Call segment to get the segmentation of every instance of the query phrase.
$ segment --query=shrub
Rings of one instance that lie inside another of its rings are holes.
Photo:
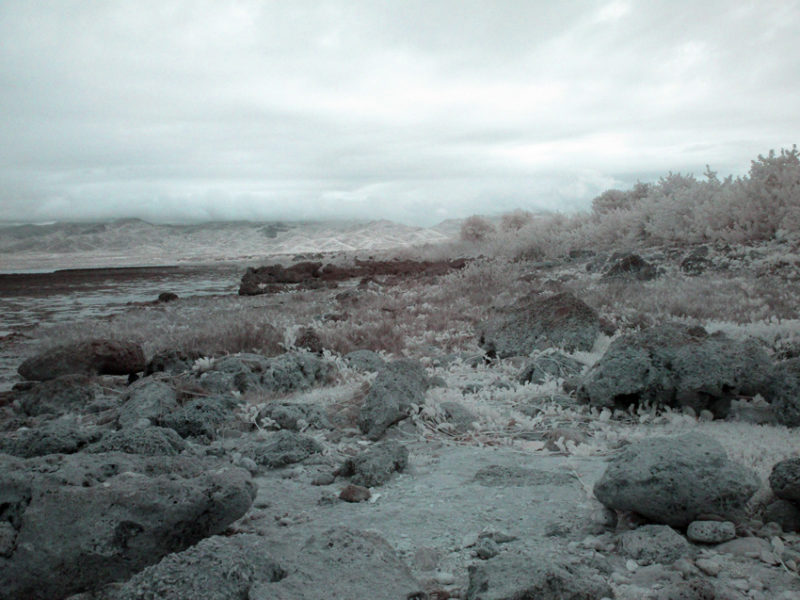
[[[508,232],[516,232],[532,222],[533,216],[530,212],[522,210],[515,210],[515,211],[502,215],[500,226],[501,231]]]
[[[484,218],[477,215],[474,215],[467,218],[461,226],[460,235],[461,240],[474,243],[484,242],[496,232],[494,225]]]

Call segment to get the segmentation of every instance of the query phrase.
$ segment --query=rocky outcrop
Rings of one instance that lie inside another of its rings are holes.
[[[750,396],[765,392],[772,378],[772,362],[763,348],[754,340],[739,342],[721,334],[709,335],[703,328],[672,324],[668,324],[618,337],[609,347],[601,359],[588,371],[579,384],[577,395],[579,399],[594,406],[627,408],[631,404],[650,402],[659,406],[680,407],[689,406],[697,412],[707,408],[719,416],[726,416],[732,398],[741,395]]]
[[[594,494],[599,501],[611,509],[634,512],[655,523],[683,528],[704,515],[737,519],[746,503],[762,484],[755,472],[729,460],[722,446],[712,438],[692,433],[673,438],[652,438],[631,444],[611,460],[604,474],[594,487]]]
[[[147,427],[145,428],[130,428],[105,433],[100,440],[86,447],[84,451],[90,453],[120,452],[150,456],[174,456],[180,454],[187,446],[186,442],[172,429],[161,427]]]
[[[0,452],[23,458],[30,458],[52,454],[69,454],[77,452],[84,447],[100,438],[100,432],[95,429],[86,428],[73,418],[62,418],[44,424],[36,428],[25,428],[14,433],[0,437]]]
[[[63,375],[76,374],[109,375],[131,375],[145,370],[146,364],[145,357],[141,346],[135,342],[107,339],[96,339],[55,347],[28,359],[18,368],[18,372],[24,379],[40,381],[50,380]]]
[[[360,429],[369,439],[376,440],[380,439],[389,427],[407,417],[412,404],[419,405],[424,404],[428,381],[424,367],[419,362],[405,359],[389,363],[379,372],[368,393],[359,412],[358,424]]]
[[[571,294],[564,292],[549,296],[534,296],[523,299],[481,327],[480,345],[491,356],[503,358],[518,355],[527,356],[536,350],[544,350],[554,347],[563,349],[569,352],[591,350],[602,328],[601,320],[596,311]]]
[[[0,587],[3,597],[56,600],[76,592],[98,588],[107,582],[123,580],[170,553],[182,550],[211,535],[218,534],[247,511],[256,493],[248,472],[214,460],[182,457],[143,457],[120,453],[82,454],[57,455],[25,460],[0,454],[0,503],[3,519],[13,527],[13,541],[0,558]]]

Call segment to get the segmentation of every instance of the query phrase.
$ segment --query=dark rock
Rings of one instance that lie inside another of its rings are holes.
[[[185,600],[189,599],[218,600],[246,599],[250,590],[256,583],[280,581],[287,573],[270,554],[270,544],[263,537],[245,534],[228,537],[211,537],[184,551],[167,556],[158,563],[138,573],[115,590],[108,593],[104,600],[143,600],[149,598],[164,600]]]
[[[178,295],[174,293],[170,292],[161,292],[158,297],[158,302],[165,303],[171,302],[179,299]]]
[[[149,427],[145,428],[132,428],[109,432],[105,433],[99,441],[86,447],[84,451],[90,453],[119,452],[150,456],[174,456],[179,454],[187,447],[186,443],[173,429],[160,427]]]
[[[358,370],[369,371],[378,371],[384,367],[386,363],[380,355],[370,350],[363,349],[352,351],[343,357],[350,367]]]
[[[312,278],[319,277],[322,263],[316,262],[301,262],[286,268],[279,264],[275,264],[256,268],[248,268],[242,278],[238,293],[242,295],[257,295],[265,293],[266,289],[276,284],[295,284]]]
[[[577,391],[578,399],[594,406],[626,408],[632,404],[651,402],[659,406],[682,407],[689,406],[697,412],[708,409],[718,416],[726,416],[732,398],[741,395],[752,396],[765,390],[772,377],[772,363],[764,349],[754,340],[739,342],[721,334],[707,335],[703,329],[674,324],[668,324],[619,337],[611,344],[604,355],[582,378]]]
[[[196,359],[200,357],[197,353],[191,353],[175,350],[167,350],[155,354],[146,366],[145,375],[151,375],[158,372],[165,372],[169,374],[174,375],[190,371]]]
[[[394,472],[402,472],[408,464],[408,451],[406,447],[396,441],[385,441],[376,444],[358,455],[347,460],[339,471],[339,475],[351,477],[351,483],[366,487],[373,487],[382,485],[388,481]]]
[[[613,593],[603,577],[594,569],[576,562],[567,557],[560,555],[553,549],[544,548],[535,556],[512,553],[505,553],[490,560],[469,567],[469,585],[466,595],[466,600],[511,600],[515,599],[556,600],[595,600],[605,597],[613,597]]]
[[[228,397],[217,396],[197,398],[157,420],[159,425],[175,430],[183,438],[189,437],[206,438],[212,440],[216,438],[222,425],[234,417],[233,412],[237,405],[236,401]]]
[[[637,561],[641,565],[649,565],[655,563],[670,564],[689,553],[690,546],[686,539],[669,526],[663,525],[644,525],[633,530],[627,531],[620,536],[620,545],[622,554]]]
[[[270,418],[282,429],[287,429],[298,432],[304,425],[309,425],[318,429],[325,429],[330,428],[331,424],[324,409],[316,404],[308,403],[268,403],[259,412],[257,419]]]
[[[776,419],[780,423],[789,427],[795,427],[800,426],[800,358],[793,358],[776,364],[768,389],[763,396],[770,399]]]
[[[141,424],[156,424],[169,414],[179,408],[176,392],[171,386],[162,381],[150,378],[146,378],[136,382],[129,387],[123,399],[123,403],[118,416],[118,423],[123,428],[137,427]]]
[[[598,315],[593,309],[571,294],[563,292],[549,296],[536,296],[525,298],[484,325],[481,330],[480,345],[489,355],[504,358],[519,355],[526,356],[537,350],[544,350],[554,347],[562,348],[569,352],[591,350],[601,330],[601,321]]]
[[[359,429],[371,440],[381,439],[387,428],[407,417],[412,404],[420,405],[424,404],[428,381],[424,367],[419,362],[405,359],[388,363],[378,374],[369,391],[359,412]]]
[[[777,523],[785,532],[796,532],[800,531],[800,507],[796,504],[787,500],[777,499],[765,507],[763,518],[764,523],[772,522]]]
[[[299,349],[306,350],[314,354],[322,354],[324,347],[321,339],[318,333],[314,329],[307,327],[299,329],[295,342],[295,346]]]
[[[0,452],[23,458],[29,458],[51,454],[69,454],[77,452],[100,437],[100,432],[83,427],[75,419],[64,418],[46,423],[37,428],[20,430],[13,434],[0,437]]]
[[[603,274],[602,279],[606,280],[621,279],[648,281],[657,277],[658,273],[654,267],[640,256],[636,254],[629,254],[620,258]]]
[[[629,445],[612,459],[604,474],[594,487],[594,494],[601,503],[612,509],[638,513],[653,522],[683,528],[703,515],[713,515],[723,518],[728,517],[736,520],[749,499],[759,488],[761,482],[755,472],[729,460],[722,446],[712,438],[692,433],[673,438],[651,438]]]
[[[243,446],[241,450],[242,454],[260,465],[270,468],[278,468],[302,461],[310,456],[323,450],[322,446],[313,438],[287,430],[282,430],[271,434],[264,440],[253,441]]]
[[[774,494],[779,498],[793,502],[800,503],[800,458],[791,458],[775,464],[769,477],[769,482]]]
[[[356,503],[366,501],[371,497],[371,493],[369,489],[358,485],[350,484],[341,490],[339,497],[341,500],[352,503]]]
[[[41,381],[54,379],[62,375],[75,374],[114,375],[129,375],[144,371],[146,363],[143,351],[140,345],[135,342],[104,339],[97,339],[88,341],[59,346],[41,353],[23,362],[17,371],[24,379]]]
[[[291,558],[280,557],[281,564],[286,570],[287,576],[274,583],[256,583],[249,592],[247,600],[318,600],[322,598],[386,600],[425,600],[427,596],[408,568],[385,540],[375,533],[335,528],[310,537]]]
[[[528,361],[520,372],[519,381],[523,383],[543,384],[549,379],[561,379],[578,375],[582,370],[584,365],[578,361],[558,352],[550,352],[538,356]]]
[[[27,382],[14,387],[14,396],[17,400],[21,409],[26,415],[35,416],[46,414],[62,415],[68,413],[84,413],[100,392],[99,386],[94,382],[92,378],[85,375],[64,375],[51,380],[39,382]]]
[[[290,352],[271,358],[253,354],[241,354],[228,356],[215,360],[209,370],[200,376],[200,385],[214,393],[222,393],[233,390],[243,393],[249,391],[288,392],[310,388],[314,385],[327,381],[333,370],[331,363],[309,352]]]
[[[11,523],[15,531],[15,542],[10,556],[0,557],[0,589],[5,597],[56,600],[76,592],[95,589],[109,582],[124,580],[166,555],[189,547],[205,537],[219,533],[248,510],[256,493],[248,472],[216,461],[184,457],[143,457],[120,453],[82,454],[56,455],[24,460],[0,454],[0,504],[3,508],[3,520]]]

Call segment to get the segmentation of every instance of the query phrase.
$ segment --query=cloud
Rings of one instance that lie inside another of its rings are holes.
[[[458,0],[354,1],[178,1],[34,3],[10,0],[0,4],[0,130],[0,208],[7,219],[51,219],[135,216],[158,220],[305,218],[393,218],[412,223],[521,208],[580,209],[608,185],[625,185],[671,169],[700,173],[707,162],[722,173],[744,173],[754,155],[797,142],[800,59],[794,49],[800,2],[731,5],[726,2],[636,2],[584,0],[572,3]]]

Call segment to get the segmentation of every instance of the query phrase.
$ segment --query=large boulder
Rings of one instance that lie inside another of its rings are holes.
[[[190,401],[182,406],[163,416],[158,420],[158,424],[164,427],[173,429],[183,438],[192,437],[203,438],[211,440],[216,439],[221,428],[225,423],[235,418],[234,411],[238,404],[232,397],[219,396],[201,397]]]
[[[121,452],[149,456],[174,456],[180,454],[188,445],[173,429],[156,426],[143,428],[129,428],[105,433],[100,440],[86,447],[84,451],[90,453]]]
[[[44,424],[35,428],[26,428],[0,437],[0,452],[23,458],[29,458],[51,454],[68,454],[77,452],[100,437],[100,432],[83,426],[75,419],[65,417]]]
[[[800,458],[793,458],[779,462],[774,466],[769,478],[769,482],[775,496],[784,500],[800,503]]]
[[[626,408],[630,405],[648,402],[661,406],[679,407],[688,406],[698,411],[708,409],[720,416],[726,416],[732,399],[740,395],[751,396],[765,391],[772,378],[772,362],[765,350],[754,340],[736,341],[720,333],[709,335],[704,329],[676,324],[666,324],[642,331],[624,335],[613,341],[603,356],[583,377],[577,391],[578,399],[594,406]]]
[[[77,592],[95,589],[108,582],[124,580],[170,553],[180,551],[209,536],[221,533],[231,523],[244,515],[252,503],[256,491],[248,472],[214,460],[184,457],[144,457],[121,453],[56,455],[24,460],[0,454],[0,504],[3,519],[13,527],[13,542],[0,557],[0,589],[5,598],[47,599],[56,600]]]
[[[518,355],[528,355],[536,350],[545,350],[552,347],[560,348],[570,352],[591,350],[602,327],[601,320],[596,311],[570,293],[564,292],[549,296],[532,296],[521,300],[498,316],[483,325],[481,329],[480,344],[490,356],[495,355],[502,358]]]
[[[358,425],[360,429],[369,439],[376,440],[380,439],[389,427],[407,417],[412,404],[420,405],[424,404],[428,381],[425,369],[418,361],[402,359],[387,364],[378,374],[365,399],[359,413]]]
[[[138,381],[129,387],[123,398],[123,402],[118,415],[118,424],[123,428],[146,426],[159,423],[161,419],[178,409],[177,395],[173,387],[164,382],[149,377]]]
[[[29,416],[37,416],[46,414],[61,415],[68,413],[84,413],[100,393],[100,389],[91,376],[71,374],[58,377],[50,380],[38,382],[29,381],[14,385],[13,395],[23,413]]]
[[[793,358],[780,362],[775,366],[771,382],[765,395],[766,399],[771,403],[775,417],[779,423],[791,427],[800,426],[800,358]]]
[[[712,438],[691,432],[677,438],[652,438],[631,444],[611,460],[604,474],[594,487],[594,494],[599,501],[611,509],[635,512],[653,522],[680,528],[704,516],[737,519],[747,502],[762,484],[754,471],[729,460],[722,446]]]
[[[131,375],[145,370],[146,364],[144,353],[141,346],[137,343],[129,341],[105,339],[95,339],[87,341],[58,346],[41,353],[24,361],[17,370],[24,379],[40,381],[53,379],[62,375],[75,374],[116,375]]]
[[[394,472],[402,472],[408,464],[408,449],[397,441],[385,441],[378,443],[361,453],[346,460],[339,472],[342,476],[350,476],[353,484],[368,487],[380,486],[387,482]]]

